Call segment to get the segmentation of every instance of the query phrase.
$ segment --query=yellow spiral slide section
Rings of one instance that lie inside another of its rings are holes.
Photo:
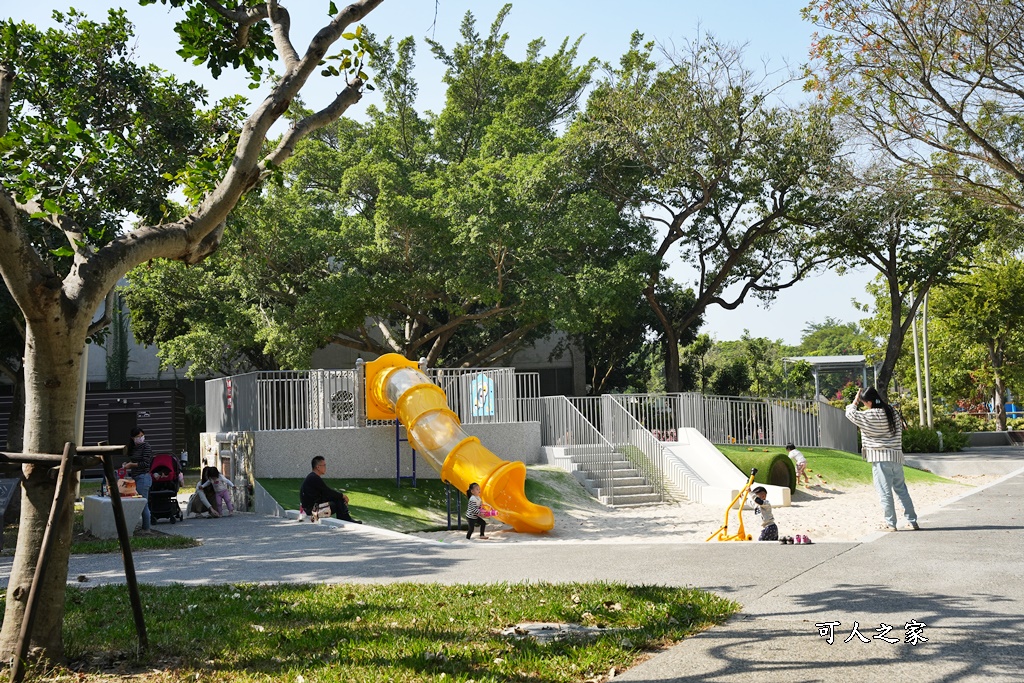
[[[406,428],[410,444],[440,473],[442,480],[465,492],[473,481],[481,486],[483,500],[497,511],[497,518],[520,532],[541,533],[553,529],[554,519],[550,508],[532,503],[527,499],[524,491],[526,468],[521,461],[504,461],[482,445],[478,438],[465,434],[456,414],[449,409],[445,392],[419,371],[417,364],[398,354],[388,354],[366,364],[366,406],[368,419],[398,419]]]

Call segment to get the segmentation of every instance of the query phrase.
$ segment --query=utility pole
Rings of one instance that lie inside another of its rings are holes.
[[[927,406],[927,426],[933,429],[933,414],[930,381],[930,371],[928,341],[928,293],[926,292],[923,305],[923,327],[922,334],[924,366],[925,398]]]
[[[913,345],[915,368],[917,396],[917,400],[919,412],[919,426],[925,426],[925,409],[923,397],[922,385],[921,364],[919,351],[917,327],[916,322],[916,313],[912,321],[912,325]]]

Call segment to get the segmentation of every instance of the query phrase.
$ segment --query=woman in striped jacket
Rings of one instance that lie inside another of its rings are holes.
[[[900,499],[908,529],[919,530],[916,513],[904,479],[902,441],[902,424],[893,407],[885,402],[873,386],[862,392],[859,388],[853,401],[845,410],[846,417],[860,428],[864,459],[872,464],[874,486],[879,496],[885,520],[883,531],[897,531],[894,495]],[[861,405],[866,408],[862,411],[858,410]]]

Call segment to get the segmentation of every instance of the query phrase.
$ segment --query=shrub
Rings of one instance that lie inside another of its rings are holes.
[[[912,426],[905,429],[902,436],[903,446],[903,450],[907,453],[930,453],[939,452],[939,444],[937,430],[921,427]]]
[[[1011,418],[1007,420],[1007,427],[1009,430],[1016,431],[1024,430],[1024,417],[1019,417],[1015,418]]]
[[[995,427],[995,422],[979,415],[964,413],[956,413],[951,417],[959,431],[971,432],[994,431]]]
[[[969,439],[967,433],[957,431],[943,432],[943,437],[944,451],[960,451],[968,445]]]
[[[948,419],[936,421],[934,430],[926,427],[908,426],[903,433],[903,450],[907,453],[929,453],[955,451],[961,451],[968,443],[968,435],[959,430],[957,422]],[[941,449],[938,432],[942,432]]]

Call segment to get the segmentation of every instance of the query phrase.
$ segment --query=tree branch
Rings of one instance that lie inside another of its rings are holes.
[[[4,64],[0,64],[0,136],[6,135],[9,129],[9,123],[11,92],[15,75],[15,71],[12,65]]]
[[[253,7],[246,9],[230,10],[214,0],[202,0],[203,4],[212,9],[230,22],[237,24],[235,31],[235,43],[237,47],[242,48],[247,44],[251,26],[267,17],[268,10],[266,5]]]
[[[50,268],[45,264],[36,251],[20,217],[20,210],[4,187],[0,184],[0,262],[7,287],[12,297],[26,315],[37,314],[42,303],[40,295],[48,289],[55,295],[60,292],[60,281]]]
[[[100,318],[92,323],[88,329],[87,336],[93,336],[108,326],[112,320],[112,314],[116,298],[116,290],[112,288],[106,296],[103,314]]]
[[[455,362],[455,367],[473,367],[489,358],[495,353],[518,341],[535,328],[539,326],[539,323],[531,323],[510,332],[478,352],[467,354]]]
[[[272,25],[274,42],[287,70],[294,69],[299,61],[299,57],[290,38],[290,15],[287,9],[279,6],[277,0],[267,0],[267,14]]]
[[[287,133],[278,148],[261,163],[260,156],[270,128],[286,111],[334,42],[338,40],[348,25],[363,18],[384,0],[357,0],[336,15],[312,40],[306,53],[296,67],[283,76],[242,126],[232,163],[222,179],[191,215],[175,223],[144,227],[115,239],[98,251],[80,271],[87,271],[95,275],[81,284],[82,305],[90,311],[95,309],[108,290],[135,265],[156,258],[178,259],[186,263],[197,263],[214,251],[219,243],[227,216],[244,193],[258,184],[271,165],[277,166],[289,156],[301,136],[338,118],[348,105],[358,100],[359,80],[354,81],[325,109],[301,121]],[[262,16],[267,6],[261,5],[251,11]],[[219,13],[219,4],[206,0]]]
[[[363,82],[357,78],[338,94],[334,100],[325,108],[298,121],[287,131],[276,148],[259,165],[262,178],[290,157],[297,142],[310,133],[325,126],[338,119],[346,109],[361,99]]]

